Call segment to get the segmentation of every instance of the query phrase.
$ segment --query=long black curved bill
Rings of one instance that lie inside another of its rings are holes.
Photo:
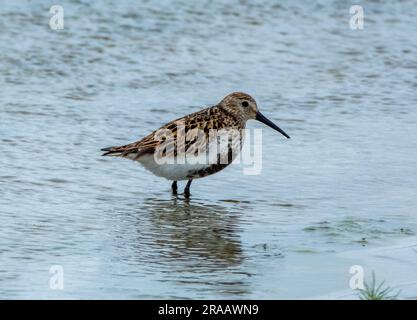
[[[279,132],[287,138],[290,138],[290,136],[288,135],[280,128],[268,119],[262,114],[258,111],[256,115],[256,120],[257,120],[263,123]]]

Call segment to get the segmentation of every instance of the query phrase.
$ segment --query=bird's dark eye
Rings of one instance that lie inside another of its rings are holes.
[[[249,105],[250,104],[246,101],[243,101],[242,104],[243,107],[248,107]]]

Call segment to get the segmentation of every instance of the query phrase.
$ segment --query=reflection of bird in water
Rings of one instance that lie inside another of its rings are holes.
[[[178,298],[175,292],[190,292],[189,297],[206,297],[210,292],[217,297],[222,293],[226,296],[246,295],[250,292],[249,279],[251,275],[244,264],[246,258],[243,252],[240,236],[242,223],[240,214],[248,208],[248,203],[217,203],[191,202],[187,199],[183,200],[174,197],[168,200],[163,200],[156,198],[147,198],[138,206],[131,205],[129,211],[123,210],[112,213],[112,217],[117,217],[117,223],[111,232],[114,236],[112,241],[116,250],[115,259],[133,267],[135,271],[146,279],[156,280],[162,283],[170,296]],[[168,288],[175,288],[171,294]]]
[[[149,199],[144,203],[150,215],[146,215],[150,221],[146,234],[143,233],[143,224],[139,221],[141,236],[154,238],[153,244],[146,240],[153,247],[151,249],[159,253],[158,263],[168,263],[173,262],[178,265],[191,269],[199,269],[206,272],[210,268],[222,268],[238,264],[242,259],[241,245],[238,233],[239,214],[236,210],[231,211],[219,205],[205,205],[187,202],[181,202],[176,199],[169,201],[163,201],[155,199]],[[142,212],[140,220],[145,216]]]

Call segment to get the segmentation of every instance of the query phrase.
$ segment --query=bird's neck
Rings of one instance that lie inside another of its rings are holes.
[[[227,106],[228,105],[219,104],[218,107],[229,116],[236,121],[236,123],[240,125],[243,129],[244,128],[247,120],[243,115],[232,108]]]

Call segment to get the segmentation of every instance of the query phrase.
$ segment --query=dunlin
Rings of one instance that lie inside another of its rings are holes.
[[[279,132],[286,137],[290,138],[285,132],[259,112],[256,102],[251,96],[245,93],[237,92],[228,95],[216,105],[188,115],[168,123],[139,141],[121,146],[103,148],[103,156],[117,156],[131,159],[140,163],[148,170],[157,175],[172,181],[172,193],[177,194],[177,181],[188,180],[183,194],[188,197],[190,193],[190,187],[192,180],[210,175],[220,171],[230,164],[241,150],[243,136],[239,135],[238,143],[233,143],[229,137],[227,148],[217,148],[218,140],[212,140],[213,132],[221,132],[227,135],[231,132],[242,132],[246,125],[247,120],[254,119],[260,121]],[[188,161],[189,156],[185,157],[185,161],[179,161],[182,152],[188,155],[206,152],[210,147],[211,141],[215,141],[216,147],[213,162],[213,157],[204,156],[204,161]]]

